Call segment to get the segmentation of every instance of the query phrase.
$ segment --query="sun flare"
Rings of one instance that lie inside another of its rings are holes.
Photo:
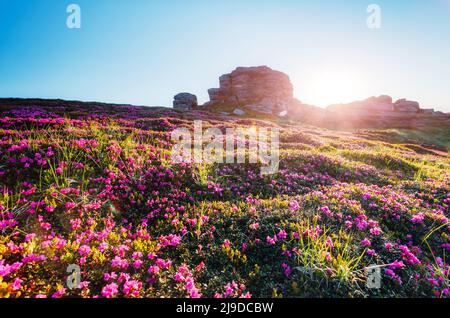
[[[305,94],[307,98],[305,101],[315,105],[324,107],[332,104],[349,102],[357,99],[361,94],[363,79],[356,72],[346,69],[335,69],[329,68],[318,72],[314,75],[309,83],[304,89]]]

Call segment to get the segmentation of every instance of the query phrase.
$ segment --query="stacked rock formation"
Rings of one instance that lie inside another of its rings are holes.
[[[281,72],[273,70],[266,66],[260,66],[258,67],[239,67],[229,74],[222,75],[219,80],[220,82],[220,88],[213,88],[208,90],[210,101],[203,106],[207,107],[213,105],[219,105],[234,106],[264,113],[277,114],[288,110],[294,100],[293,95],[293,87],[288,76]]]

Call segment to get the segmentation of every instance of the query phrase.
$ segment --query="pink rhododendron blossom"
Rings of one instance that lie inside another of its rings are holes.
[[[118,292],[118,285],[114,283],[112,283],[103,287],[101,293],[103,297],[108,298],[113,298],[117,296]]]

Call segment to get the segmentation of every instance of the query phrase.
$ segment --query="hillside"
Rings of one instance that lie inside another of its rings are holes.
[[[300,123],[292,118],[235,116],[203,108],[191,111],[82,102],[3,100],[0,104],[0,297],[355,297],[449,297],[450,205],[450,162],[448,152],[448,126],[439,127],[439,136],[432,128],[337,131]],[[193,120],[202,120],[204,128],[270,127],[280,129],[280,165],[276,175],[260,175],[261,163],[229,164],[186,163],[174,164],[170,157],[172,147],[171,130],[182,127],[193,131]],[[67,270],[72,264],[81,268],[81,284],[73,290],[67,284]],[[381,281],[378,287],[369,286],[366,267],[375,266],[380,269]]]

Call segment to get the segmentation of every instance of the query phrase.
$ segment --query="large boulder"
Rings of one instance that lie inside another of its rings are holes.
[[[208,90],[210,101],[204,106],[215,105],[227,105],[243,107],[260,112],[275,114],[288,110],[294,99],[293,94],[293,87],[288,76],[281,72],[273,70],[266,66],[261,66],[257,67],[239,67],[229,74],[222,75],[219,80],[220,84],[220,88],[215,88]]]
[[[198,106],[197,98],[195,95],[188,93],[180,93],[175,96],[174,97],[173,105],[174,109],[181,110],[190,110]]]

